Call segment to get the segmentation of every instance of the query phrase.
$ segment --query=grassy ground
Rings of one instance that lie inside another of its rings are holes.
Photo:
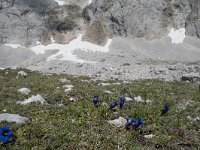
[[[124,150],[171,149],[200,149],[200,125],[198,121],[192,121],[187,119],[188,115],[193,118],[200,116],[200,92],[195,84],[183,82],[168,82],[156,80],[140,80],[129,83],[123,83],[120,85],[112,85],[103,87],[97,84],[102,81],[96,81],[84,82],[80,80],[91,80],[86,77],[76,77],[64,75],[43,75],[37,72],[33,72],[25,70],[29,75],[25,78],[16,78],[18,70],[8,70],[0,71],[0,113],[5,108],[8,113],[17,114],[30,118],[30,122],[22,126],[17,125],[13,123],[1,122],[0,127],[4,125],[10,125],[15,134],[15,142],[4,145],[0,145],[1,150],[9,149],[12,150],[27,150],[32,149],[36,150],[49,149],[68,149],[73,150],[77,149],[86,150],[92,149],[105,150],[120,149]],[[141,116],[145,122],[144,126],[138,130],[128,131],[123,128],[117,128],[109,125],[107,121],[118,118],[120,116],[126,118],[131,115],[136,118]],[[127,96],[131,97],[140,96],[144,99],[148,99],[153,101],[151,104],[132,102],[126,102],[122,110],[113,111],[109,111],[105,103],[109,105],[112,100],[116,99],[120,96]],[[46,100],[48,104],[40,105],[42,104],[17,105],[16,101],[24,99],[37,94],[41,94]],[[160,111],[165,103],[168,103],[171,107],[170,111],[164,116],[160,116]],[[32,90],[28,96],[22,95],[16,91],[24,86]],[[67,94],[64,92],[63,85],[70,84],[74,85],[74,92]],[[92,103],[92,97],[97,94],[100,98],[99,107],[95,108]],[[78,102],[70,102],[69,98],[75,94],[78,98]],[[184,131],[184,135],[172,131],[173,128],[179,128]],[[60,82],[60,78],[65,78],[71,81],[70,83],[64,83]],[[150,134],[156,135],[151,139],[145,139],[144,136]],[[113,94],[106,93],[105,90],[111,90]],[[58,106],[62,102],[64,106]]]

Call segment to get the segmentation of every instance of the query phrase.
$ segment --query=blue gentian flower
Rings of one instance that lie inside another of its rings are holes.
[[[113,101],[110,105],[110,109],[112,109],[118,105],[120,103],[116,101]]]
[[[93,99],[93,104],[97,107],[99,97],[98,96],[94,96]]]
[[[130,116],[125,125],[125,128],[128,129],[129,129],[130,126],[135,122],[137,121],[132,117]]]
[[[7,143],[9,142],[9,140],[11,137],[13,133],[9,126],[5,126],[7,125],[3,126],[4,127],[0,128],[0,142]]]
[[[121,110],[124,104],[126,99],[123,97],[119,97],[120,99],[119,103],[120,107]]]
[[[161,111],[161,115],[164,115],[165,114],[169,111],[170,107],[169,105],[165,104],[162,110]]]
[[[143,122],[142,118],[138,118],[134,125],[133,124],[133,129],[136,129],[140,127],[140,126],[144,124],[144,120]]]

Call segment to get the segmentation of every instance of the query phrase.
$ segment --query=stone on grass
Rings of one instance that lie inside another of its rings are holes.
[[[137,102],[144,102],[146,101],[142,100],[141,96],[137,96],[139,97],[134,97],[134,100]]]
[[[104,106],[108,107],[108,103],[104,102],[103,101],[102,106]]]
[[[26,117],[23,117],[17,114],[16,114],[2,113],[4,114],[0,114],[0,122],[7,121],[7,122],[19,124],[19,125],[24,124],[28,121],[30,120]]]
[[[144,135],[144,138],[149,139],[151,139],[155,136],[152,134],[148,134],[150,135]]]
[[[112,94],[113,92],[106,90],[105,93]]]
[[[197,122],[200,121],[200,117],[193,118],[189,116],[188,115],[187,119],[193,122]]]
[[[71,96],[69,100],[72,102],[74,102],[78,101],[78,97],[74,96],[72,98]]]
[[[61,78],[60,81],[60,82],[65,83],[69,83],[71,81],[65,78]]]
[[[35,96],[33,94],[33,96],[29,98],[24,100],[25,101],[18,101],[17,104],[25,105],[33,102],[39,102],[43,104],[45,102],[46,102],[44,98],[40,95],[39,94]]]
[[[89,83],[91,81],[89,80],[81,80],[81,82],[84,82]]]
[[[17,75],[18,75],[19,78],[20,76],[24,78],[26,78],[28,74],[27,73],[23,71],[19,71]]]
[[[116,127],[124,127],[127,121],[125,118],[121,117],[118,118],[120,119],[109,120],[108,123],[115,126]]]
[[[121,85],[121,83],[119,82],[115,82],[117,83],[113,83],[113,85]]]
[[[108,86],[112,84],[108,83],[99,83],[98,85],[104,86]]]
[[[126,101],[133,101],[133,98],[129,97],[125,97]]]
[[[146,100],[147,105],[148,104],[154,102],[151,100]]]
[[[74,86],[72,85],[66,85],[62,87],[66,90],[64,91],[67,92],[67,93],[72,91]]]
[[[22,94],[27,95],[31,92],[31,90],[27,88],[22,88],[17,91]]]

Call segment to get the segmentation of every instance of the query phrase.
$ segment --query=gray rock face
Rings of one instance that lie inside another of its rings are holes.
[[[144,37],[151,38],[160,37],[167,34],[170,28],[174,27],[175,28],[186,28],[188,36],[189,35],[195,36],[199,37],[200,25],[199,11],[200,1],[198,0],[138,0],[95,0],[90,6],[86,7],[83,13],[83,17],[88,21],[92,23],[99,19],[112,33],[122,36],[137,37]]]
[[[45,13],[49,11],[51,7],[57,7],[56,3],[52,0],[33,0],[35,1],[27,0],[1,0],[0,5],[0,43],[17,43],[25,45],[29,45],[37,41],[39,36],[46,30],[45,25],[44,17]],[[24,43],[21,42],[23,41]]]
[[[0,44],[7,43],[17,43],[26,46],[34,45],[38,40],[43,44],[47,44],[51,43],[51,38],[53,37],[57,43],[68,43],[65,39],[65,35],[72,31],[86,30],[86,34],[84,38],[94,43],[100,44],[105,43],[107,37],[111,37],[113,34],[125,37],[127,36],[132,38],[139,37],[145,37],[149,39],[161,37],[167,34],[172,27],[177,28],[186,28],[187,35],[200,37],[200,13],[199,9],[200,5],[200,0],[94,0],[88,7],[87,5],[88,1],[84,0],[67,0],[65,6],[60,6],[53,0],[0,0]],[[82,16],[86,20],[84,26],[81,20]]]
[[[1,0],[0,3],[0,44],[6,43],[10,43],[19,44],[26,46],[35,45],[38,40],[43,44],[47,44],[51,42],[51,37],[55,38],[55,36],[62,37],[62,33],[66,34],[67,32],[77,28],[79,23],[76,23],[81,16],[81,10],[80,6],[76,5],[72,5],[60,6],[53,0]]]
[[[200,1],[198,0],[191,0],[189,1],[190,3],[191,11],[188,16],[186,22],[186,26],[187,32],[189,35],[196,36],[199,38],[200,38]]]

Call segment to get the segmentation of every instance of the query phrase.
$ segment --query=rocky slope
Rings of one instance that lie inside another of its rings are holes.
[[[143,78],[141,79],[152,78],[159,78],[169,80],[180,80],[185,74],[194,75],[200,79],[199,69],[200,55],[200,43],[199,39],[200,27],[199,10],[200,4],[199,0],[92,0],[59,0],[58,3],[53,0],[0,0],[0,67],[5,67],[18,66],[50,73],[64,73],[78,75],[84,75],[96,77],[103,79],[118,79],[125,80]],[[170,33],[176,39],[183,38],[177,43],[173,43],[172,37],[166,36]],[[8,44],[20,44],[23,46],[11,45],[5,45]],[[180,36],[178,33],[184,31]],[[172,28],[178,29],[176,32]],[[187,36],[185,37],[185,29]],[[89,42],[83,42],[84,40]]]

